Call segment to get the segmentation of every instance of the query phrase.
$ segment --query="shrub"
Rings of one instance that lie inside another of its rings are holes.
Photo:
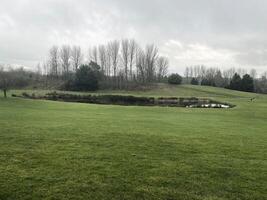
[[[72,87],[76,90],[81,91],[94,91],[98,89],[99,85],[99,80],[101,79],[102,75],[100,71],[100,67],[96,63],[92,62],[88,65],[81,65],[77,71],[74,83],[69,83],[68,87]]]
[[[23,97],[30,98],[30,95],[28,93],[24,92],[22,94]]]
[[[215,84],[214,80],[205,78],[201,81],[201,85],[206,86],[215,86]]]
[[[194,78],[192,78],[191,83],[191,85],[199,85],[199,83],[198,79]]]
[[[169,84],[173,84],[178,85],[182,83],[182,77],[178,74],[171,74],[168,78],[168,82]]]

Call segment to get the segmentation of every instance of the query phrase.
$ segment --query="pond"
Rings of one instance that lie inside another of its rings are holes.
[[[53,92],[52,93],[48,93],[44,95],[38,95],[34,94],[22,93],[22,95],[12,95],[13,97],[17,97],[35,99],[40,99],[58,101],[71,102],[84,103],[99,104],[112,105],[135,106],[151,106],[172,107],[176,107],[199,108],[231,108],[235,106],[230,104],[220,102],[210,99],[206,98],[186,97],[141,97],[137,96],[117,95],[93,95],[89,94],[87,95],[73,94]]]

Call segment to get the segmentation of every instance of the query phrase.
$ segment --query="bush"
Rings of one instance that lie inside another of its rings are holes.
[[[201,81],[201,85],[206,86],[215,86],[215,84],[214,80],[210,79],[208,79],[205,78]]]
[[[88,65],[81,65],[77,71],[74,83],[68,83],[68,86],[72,88],[72,86],[75,90],[82,91],[94,91],[98,89],[99,85],[99,81],[101,77],[100,68],[96,63],[92,62]]]
[[[199,85],[199,81],[195,78],[192,78],[191,83],[191,85]]]
[[[169,84],[173,84],[178,85],[182,83],[182,77],[178,74],[171,74],[168,78],[168,82]]]

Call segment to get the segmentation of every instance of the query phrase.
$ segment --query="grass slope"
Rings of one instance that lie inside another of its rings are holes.
[[[267,96],[208,87],[186,86],[167,86],[163,85],[150,91],[138,92],[131,92],[130,94],[153,96],[188,96],[209,97],[234,103],[238,106],[233,109],[199,109],[148,107],[130,107],[91,105],[10,98],[6,99],[0,98],[0,199],[145,199],[204,199],[208,200],[239,199],[266,199],[267,183]],[[250,102],[250,97],[258,96],[254,102]]]

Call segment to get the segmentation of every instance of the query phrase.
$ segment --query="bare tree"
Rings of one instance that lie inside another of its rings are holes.
[[[236,72],[235,68],[230,68],[230,69],[223,71],[223,76],[226,80],[228,85],[229,83],[230,85],[230,82],[232,78]]]
[[[124,75],[127,83],[128,79],[128,66],[130,59],[130,43],[128,39],[124,39],[123,41],[122,39],[121,45],[122,49],[121,47],[122,62],[124,67]]]
[[[70,67],[71,55],[71,49],[69,45],[63,45],[61,48],[60,55],[62,67],[63,74],[68,75],[70,71]]]
[[[184,75],[186,79],[186,82],[188,85],[189,81],[189,67],[186,67],[184,73]]]
[[[129,50],[130,58],[129,62],[130,68],[130,78],[132,81],[133,77],[133,70],[134,60],[136,56],[135,57],[137,50],[137,46],[138,46],[135,40],[133,38],[131,41],[130,39]]]
[[[42,64],[42,69],[43,75],[48,75],[48,73],[49,63],[46,61],[45,60]]]
[[[9,72],[8,74],[1,66],[0,73],[0,88],[3,92],[4,93],[4,97],[7,98],[7,92],[9,88],[10,86],[11,88],[12,82]]]
[[[111,59],[113,70],[113,75],[115,78],[117,74],[117,70],[119,55],[119,51],[120,45],[119,41],[115,40],[109,43],[109,47]]]
[[[98,47],[96,46],[92,46],[94,47],[90,47],[88,50],[88,63],[90,63],[92,61],[96,63],[98,63]]]
[[[251,69],[250,74],[250,76],[254,79],[258,78],[257,77],[257,71],[255,69]]]
[[[157,61],[157,75],[158,81],[162,81],[162,79],[166,76],[168,71],[169,63],[168,59],[165,57],[159,57]]]
[[[100,63],[99,62],[101,69],[101,70],[106,76],[107,74],[107,53],[105,45],[101,45],[98,47],[98,51]]]
[[[200,78],[199,82],[201,82],[205,76],[206,72],[207,71],[205,66],[203,64],[200,68]]]
[[[36,66],[36,72],[38,76],[41,76],[42,74],[41,64],[39,62]]]
[[[47,61],[44,61],[42,65],[43,70],[43,74],[45,78],[45,86],[47,89],[48,79],[48,69],[49,65]]]
[[[145,83],[146,79],[146,59],[145,52],[140,48],[137,49],[136,58],[136,69],[137,81],[140,81],[141,83]]]
[[[73,65],[73,70],[76,72],[79,66],[81,65],[83,57],[80,46],[73,46],[71,52],[71,57]]]
[[[158,51],[157,47],[154,46],[156,45],[151,44],[153,45],[147,45],[145,53],[146,61],[146,81],[149,82],[153,82],[155,75],[156,63],[158,56]]]
[[[227,82],[225,82],[225,80],[222,76],[222,74],[220,70],[218,69],[214,77],[214,82],[216,87],[223,87],[227,86]]]
[[[51,75],[56,76],[60,75],[59,74],[59,50],[57,46],[53,46],[49,51],[49,59],[50,71]]]
[[[194,71],[192,66],[190,67],[189,68],[189,77],[192,78],[194,77]]]
[[[92,61],[96,63],[98,63],[98,50],[97,46],[94,46],[92,49]]]
[[[245,75],[246,73],[247,75],[247,71],[245,69],[239,68],[238,67],[237,72],[241,77]]]

